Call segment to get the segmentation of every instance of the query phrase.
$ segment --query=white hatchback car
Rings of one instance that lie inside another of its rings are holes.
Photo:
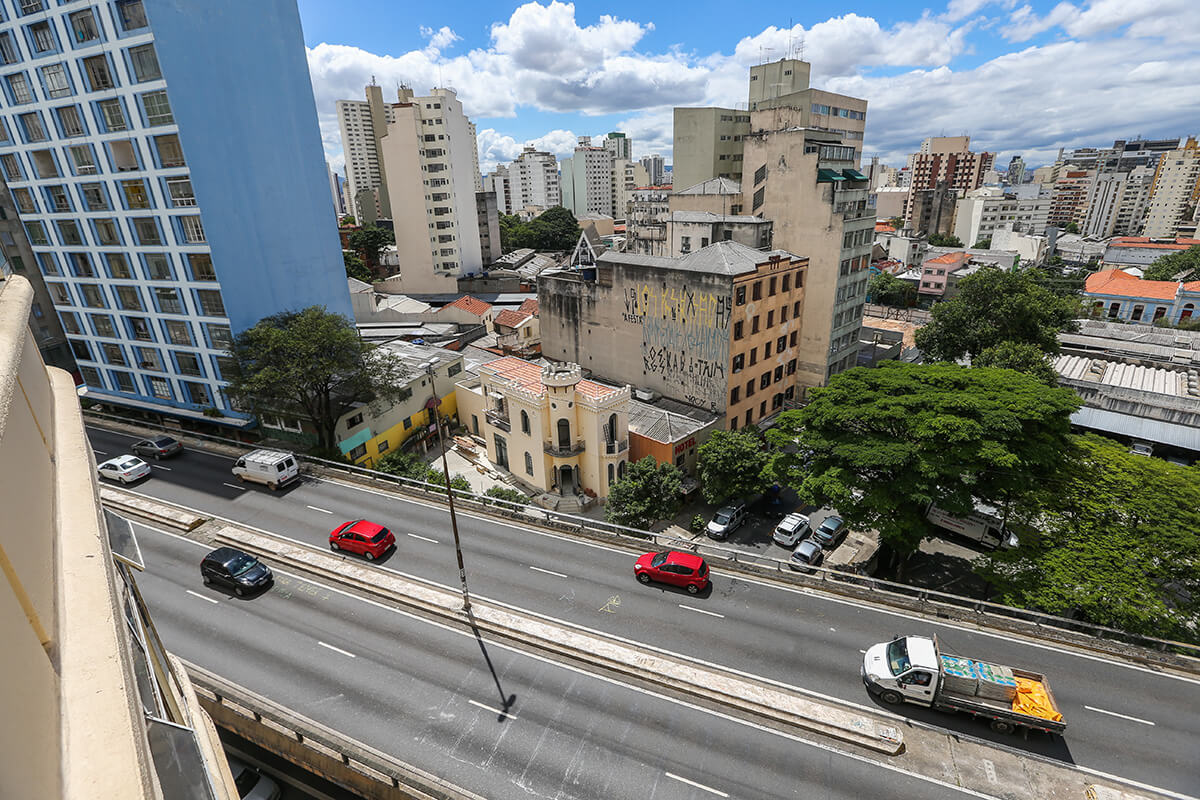
[[[141,459],[131,455],[123,455],[106,461],[98,465],[97,469],[100,476],[126,484],[140,479],[149,475],[151,471],[150,466]]]
[[[810,531],[810,524],[808,519],[803,515],[795,513],[790,513],[781,520],[773,532],[773,542],[785,547],[795,547]]]

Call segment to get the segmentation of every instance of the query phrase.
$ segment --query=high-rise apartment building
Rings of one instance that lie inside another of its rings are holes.
[[[29,1],[13,5],[0,24],[0,52],[8,63],[0,121],[0,163],[55,309],[69,341],[88,395],[99,400],[226,424],[248,424],[248,417],[232,409],[222,392],[232,337],[270,314],[317,304],[349,316],[351,310],[330,199],[296,0],[207,0],[203,3],[138,0],[93,4]],[[197,43],[221,43],[219,56]]]
[[[906,207],[905,218],[913,228],[913,200],[916,194],[925,190],[933,190],[943,185],[959,197],[983,185],[985,174],[992,170],[995,154],[988,152],[974,152],[970,150],[970,136],[954,137],[930,137],[923,140],[920,150],[909,156],[908,165],[911,177],[909,198]]]
[[[500,165],[484,179],[485,191],[497,193],[497,205],[501,214],[514,214],[524,209],[543,210],[562,204],[561,186],[558,170],[558,162],[552,154],[527,146],[515,160],[507,165]]]
[[[1058,178],[1053,183],[1051,191],[1051,204],[1047,222],[1048,226],[1064,228],[1073,223],[1078,227],[1085,221],[1088,195],[1096,173],[1091,170],[1068,169],[1061,172]]]
[[[1018,186],[1024,183],[1026,172],[1026,166],[1021,155],[1014,155],[1010,160],[1006,174],[1006,181],[1009,186]]]
[[[1112,232],[1112,236],[1135,236],[1141,234],[1147,204],[1153,184],[1156,169],[1148,166],[1136,166],[1127,173],[1120,201],[1118,205]]]
[[[483,184],[484,192],[495,194],[498,213],[505,215],[513,214],[517,208],[514,199],[511,170],[509,165],[497,165],[494,171],[483,177]]]
[[[628,160],[632,160],[632,140],[627,137],[626,134],[619,132],[609,132],[603,141],[603,147],[611,153],[614,160],[621,159]]]
[[[665,159],[660,155],[655,154],[642,157],[639,162],[646,171],[648,176],[648,185],[653,186],[660,186],[665,176]]]
[[[1174,237],[1180,223],[1188,221],[1190,217],[1185,218],[1185,210],[1190,208],[1194,211],[1200,198],[1200,146],[1195,138],[1189,136],[1185,143],[1177,149],[1163,153],[1158,163],[1150,195],[1148,200],[1143,235],[1154,238]]]
[[[740,182],[742,177],[743,138],[750,130],[750,116],[747,111],[727,108],[675,108],[673,123],[673,161],[672,166],[673,186],[680,188],[686,188],[713,178],[725,178]]]
[[[982,187],[966,194],[964,198],[958,200],[954,218],[953,234],[967,247],[971,247],[981,239],[990,238],[997,229],[1006,228],[1018,232],[1039,235],[1044,233],[1050,207],[1050,196],[1046,195],[1021,196],[998,187]]]
[[[613,161],[612,178],[612,190],[614,217],[618,219],[627,219],[630,211],[629,205],[633,198],[633,190],[650,184],[647,172],[641,164],[624,159],[618,159]]]
[[[391,113],[395,120],[388,125],[379,148],[393,220],[402,290],[408,292],[424,293],[456,290],[458,276],[480,271],[484,265],[481,236],[486,234],[491,225],[480,226],[477,194],[482,187],[474,125],[468,120],[453,88],[434,88],[429,96],[416,97],[410,88],[401,87]]]
[[[578,218],[586,214],[597,214],[613,217],[615,210],[613,204],[613,153],[604,147],[596,147],[591,144],[591,136],[580,136],[572,157],[560,161],[562,204]]]
[[[326,163],[326,169],[332,201],[334,208],[335,214],[339,219],[346,214],[346,211],[342,195],[341,182],[340,177],[332,169],[327,160]]]
[[[374,208],[364,216],[390,218],[391,211],[383,181],[383,164],[379,150],[380,139],[386,134],[388,124],[394,121],[392,105],[384,102],[381,87],[373,84],[365,87],[366,101],[340,100],[336,104],[345,160],[347,211],[357,218],[365,215],[359,204],[370,204]]]

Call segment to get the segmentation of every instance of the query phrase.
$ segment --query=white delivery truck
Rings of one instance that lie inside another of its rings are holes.
[[[297,461],[292,453],[281,451],[260,449],[251,452],[239,458],[232,469],[233,474],[242,482],[249,481],[265,484],[272,491],[298,478],[299,473]]]
[[[996,508],[977,501],[974,512],[965,517],[957,517],[930,503],[925,517],[933,524],[991,549],[1016,547],[1019,543],[1018,538],[1005,528],[1003,519]]]
[[[946,711],[960,711],[989,720],[991,729],[1004,734],[1020,729],[1062,734],[1066,726],[1045,676],[1031,671],[994,664],[941,652],[936,637],[907,636],[874,645],[866,651],[861,671],[862,679],[868,691],[888,704],[911,703]]]

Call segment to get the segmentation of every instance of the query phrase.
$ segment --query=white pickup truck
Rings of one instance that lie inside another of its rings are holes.
[[[861,672],[864,684],[869,692],[889,704],[911,703],[948,711],[959,711],[989,720],[993,731],[1007,733],[1020,729],[1062,734],[1066,725],[1044,675],[1026,670],[1006,667],[940,652],[936,637],[907,636],[874,645],[866,651]]]

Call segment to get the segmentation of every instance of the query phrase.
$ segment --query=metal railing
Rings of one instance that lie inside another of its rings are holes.
[[[511,424],[506,414],[494,411],[485,411],[485,418],[488,422],[506,432],[511,431]]]
[[[629,444],[629,440],[628,439],[617,442],[613,441],[606,442],[606,454],[612,455],[613,454],[623,453],[628,450]]]
[[[552,441],[544,441],[544,452],[553,457],[568,457],[576,455],[583,452],[586,448],[586,444],[584,440],[577,440],[571,443],[565,445]]]
[[[988,617],[1027,624],[1038,635],[1060,631],[1152,650],[1200,659],[1200,645],[1141,635],[1087,622],[843,571],[822,567],[806,567],[804,572],[793,570],[788,560],[743,551],[715,544],[706,538],[691,540],[520,503],[515,503],[462,490],[453,490],[456,503],[517,518],[528,524],[537,524],[584,533],[618,537],[694,553],[740,566],[763,570],[798,583],[829,588],[851,587],[867,592],[881,602],[899,600],[918,603],[924,612],[938,616],[951,609],[973,612],[980,621]],[[446,499],[446,486],[406,478],[346,463],[336,462],[305,455],[296,455],[302,464],[387,485],[437,501]],[[253,446],[242,442],[136,421],[139,426],[250,450]],[[103,417],[130,424],[130,420],[85,411],[85,416]]]

